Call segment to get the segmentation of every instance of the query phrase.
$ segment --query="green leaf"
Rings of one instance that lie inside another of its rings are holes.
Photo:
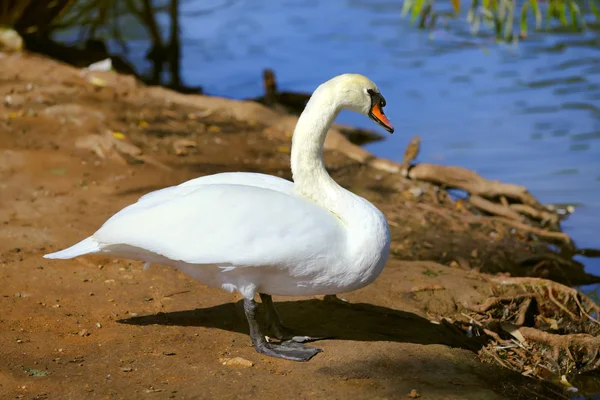
[[[510,0],[506,0],[504,3],[504,7],[506,11],[504,19],[504,39],[508,40],[514,35],[512,35],[514,19],[514,3]]]
[[[527,35],[528,27],[527,20],[529,5],[529,3],[523,3],[520,13],[520,33],[522,37],[526,37]]]
[[[507,7],[506,6],[506,1],[504,0],[500,0],[500,2],[494,10],[496,17],[502,20],[504,20],[506,16]]]
[[[478,15],[479,0],[472,0],[472,2],[469,10],[467,16],[467,20],[469,23],[473,23],[475,19],[475,16]]]
[[[401,16],[406,16],[412,8],[414,4],[414,1],[412,0],[405,0],[403,3],[402,11],[401,12]]]
[[[496,37],[497,40],[500,40],[502,37],[503,26],[504,24],[502,20],[499,18],[497,16],[494,20],[494,25]]]
[[[424,0],[415,0],[414,5],[412,9],[411,16],[411,22],[415,22],[417,18],[421,13],[423,8],[424,2]]]
[[[583,30],[586,26],[585,21],[581,14],[579,6],[576,4],[574,0],[570,0],[569,3],[569,8],[571,16],[571,23],[573,27],[573,29],[577,30],[581,28]]]
[[[554,9],[555,5],[554,1],[549,1],[545,18],[545,21],[546,29],[549,29],[552,16],[554,12]]]
[[[426,22],[432,11],[432,7],[431,3],[428,3],[423,9],[422,13],[420,15],[419,28],[421,29],[425,29],[426,27]]]
[[[536,19],[536,29],[540,29],[542,24],[542,15],[538,5],[538,0],[530,0],[530,3],[531,7]]]
[[[600,11],[598,7],[596,5],[594,0],[590,0],[589,3],[590,8],[592,12],[595,16],[598,22],[600,22]]]
[[[566,5],[564,1],[560,1],[557,7],[557,8],[559,12],[559,18],[562,25],[564,26],[568,25],[568,23],[566,15]]]

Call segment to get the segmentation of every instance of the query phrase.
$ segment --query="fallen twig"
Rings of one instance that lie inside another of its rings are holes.
[[[163,296],[163,298],[167,297],[171,297],[176,295],[188,293],[191,291],[189,290],[184,290],[182,291],[174,292]]]

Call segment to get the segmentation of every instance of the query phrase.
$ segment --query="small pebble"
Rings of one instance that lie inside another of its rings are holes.
[[[223,365],[230,366],[235,366],[247,368],[251,367],[255,364],[253,362],[243,358],[239,357],[236,357],[232,358],[220,358],[219,360]]]
[[[423,191],[422,189],[418,187],[414,187],[409,190],[411,194],[412,194],[416,197],[420,197],[423,193]]]

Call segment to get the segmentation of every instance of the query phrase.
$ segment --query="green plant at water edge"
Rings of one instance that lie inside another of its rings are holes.
[[[471,0],[466,13],[466,20],[470,24],[472,33],[477,35],[482,25],[494,32],[496,39],[500,41],[510,41],[517,37],[526,38],[531,25],[534,25],[536,30],[548,30],[558,27],[565,28],[575,31],[585,30],[587,26],[585,16],[591,14],[595,16],[596,22],[600,22],[600,0],[478,0]],[[443,10],[438,12],[435,7],[435,0],[403,0],[402,16],[409,16],[412,23],[418,22],[420,28],[433,28],[440,17],[452,19],[462,16],[462,6],[460,0],[450,0],[450,4]]]

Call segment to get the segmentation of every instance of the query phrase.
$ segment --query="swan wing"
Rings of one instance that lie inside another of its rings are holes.
[[[179,185],[158,190],[148,193],[140,197],[136,204],[141,207],[149,207],[162,202],[170,200],[177,197],[184,196],[194,191],[201,185],[218,184],[241,185],[259,187],[273,190],[288,194],[292,194],[294,185],[291,181],[270,175],[258,173],[236,172],[227,172],[195,178],[182,183]]]
[[[328,257],[335,253],[336,246],[344,246],[345,230],[340,220],[324,208],[307,199],[260,187],[231,184],[209,184],[196,186],[191,192],[140,208],[136,203],[122,210],[109,219],[93,236],[102,250],[118,255],[118,249],[128,246],[141,251],[192,264],[211,264],[241,266],[275,266],[288,267],[315,257]]]

